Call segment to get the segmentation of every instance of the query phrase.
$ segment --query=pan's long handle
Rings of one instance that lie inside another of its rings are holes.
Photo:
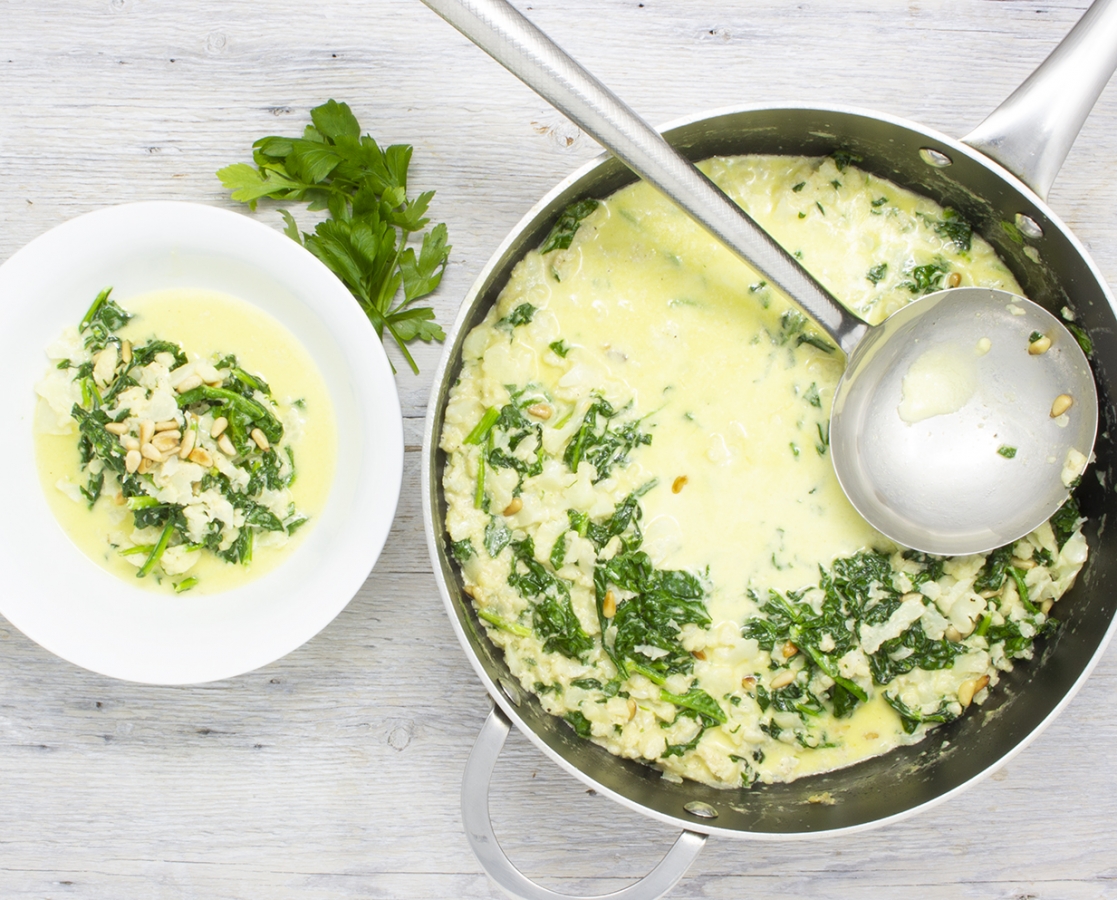
[[[868,329],[865,324],[842,307],[801,265],[631,109],[504,0],[422,0],[427,5],[612,152],[631,169],[661,191],[714,236],[800,305],[848,354]]]
[[[509,895],[520,900],[656,900],[664,895],[676,884],[704,847],[706,836],[697,832],[683,831],[662,860],[645,876],[638,881],[618,891],[595,897],[574,896],[555,892],[532,881],[515,868],[498,843],[489,814],[489,786],[494,766],[510,730],[511,724],[498,707],[494,706],[479,734],[467,762],[462,791],[462,815],[468,841],[486,873]]]
[[[1096,0],[1065,38],[1027,79],[963,141],[1001,164],[1016,175],[1044,200],[1085,120],[1117,66],[1117,2],[1113,0]]]

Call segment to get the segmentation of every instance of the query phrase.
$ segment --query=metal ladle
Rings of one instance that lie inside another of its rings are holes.
[[[741,209],[632,110],[504,0],[422,0],[427,5],[583,129],[804,310],[846,354],[847,366],[835,393],[830,422],[830,453],[840,484],[855,508],[874,527],[903,546],[943,555],[978,553],[1012,542],[1039,526],[1061,506],[1092,452],[1097,424],[1096,388],[1088,362],[1073,335],[1042,307],[1008,292],[982,288],[957,288],[926,295],[874,327],[855,317]],[[1036,333],[1052,341],[1044,353],[1028,352],[1043,346]]]

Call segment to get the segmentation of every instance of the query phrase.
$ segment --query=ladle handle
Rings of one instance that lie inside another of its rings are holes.
[[[653,128],[505,0],[423,0],[423,2],[602,144],[644,180],[652,184],[727,247],[797,302],[848,354],[867,330],[867,326],[843,307],[802,266],[689,161],[671,147]]]
[[[963,141],[1004,166],[1045,199],[1086,118],[1117,67],[1117,2],[1113,0],[1096,0],[1074,27],[1038,68]]]

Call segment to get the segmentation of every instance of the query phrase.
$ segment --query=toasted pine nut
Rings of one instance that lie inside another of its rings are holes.
[[[154,421],[144,419],[140,422],[139,431],[139,438],[141,445],[150,442],[154,434]]]
[[[213,458],[209,451],[202,447],[196,447],[187,455],[190,461],[207,468],[213,466]]]
[[[946,279],[947,286],[951,288],[958,287],[961,282],[961,274],[958,272],[952,272]]]
[[[522,499],[519,497],[513,497],[509,504],[503,509],[503,515],[508,516],[514,515],[522,509],[523,505]]]
[[[173,432],[168,431],[158,433],[152,440],[151,445],[162,453],[166,453],[173,448],[177,451],[180,440],[180,435],[177,430]]]
[[[464,585],[462,589],[465,594],[473,599],[476,595],[472,586],[468,585]]]
[[[218,448],[227,456],[233,457],[237,453],[236,449],[227,433],[222,433],[218,440]]]
[[[147,474],[153,469],[155,463],[151,460],[144,457],[141,461],[137,470],[140,475]]]
[[[746,690],[746,691],[751,690],[756,686],[758,679],[753,675],[747,675],[742,678],[741,683],[742,688]]]
[[[971,704],[973,697],[989,683],[989,675],[983,675],[975,679],[968,679],[961,684],[958,691],[958,700],[963,707],[967,707]]]
[[[140,452],[142,457],[157,462],[161,462],[163,458],[162,452],[151,443],[146,443],[141,445]]]
[[[195,373],[189,376],[179,383],[175,389],[178,393],[182,394],[199,387],[203,384],[202,378]]]
[[[1017,557],[1013,557],[1011,561],[1012,566],[1021,569],[1030,569],[1035,567],[1036,563],[1034,559],[1025,559]]]
[[[137,449],[129,449],[125,457],[125,466],[126,472],[130,474],[136,472],[140,466],[142,459],[141,452]]]
[[[1052,342],[1050,337],[1044,335],[1028,344],[1028,353],[1031,355],[1042,355],[1051,347]]]
[[[637,703],[633,698],[629,697],[627,700],[628,720],[631,721],[635,717],[637,710]]]
[[[1046,598],[1041,602],[1040,607],[1041,612],[1045,615],[1047,615],[1054,604],[1054,600],[1051,598]]]
[[[1001,588],[996,590],[988,590],[980,592],[979,596],[980,596],[984,599],[990,599],[997,596],[1001,593]]]
[[[178,454],[180,459],[187,459],[195,447],[197,434],[196,429],[192,427],[188,427],[183,438]]]
[[[680,493],[683,488],[688,482],[688,476],[684,475],[680,475],[674,480],[672,486],[672,493],[676,494]]]
[[[210,430],[210,436],[216,440],[225,430],[228,425],[228,420],[224,417],[219,417],[214,420]]]
[[[131,435],[125,435],[121,437],[121,443],[126,451],[139,451],[141,445],[139,439]]]
[[[120,354],[122,360],[126,366],[131,363],[133,357],[132,346],[131,342],[127,340],[123,340],[121,343]]]
[[[155,423],[154,430],[157,433],[172,430],[176,430],[179,428],[179,424],[176,420],[172,419]]]
[[[782,651],[785,658],[790,658],[799,652],[799,648],[790,641],[785,643]]]
[[[548,420],[552,414],[552,409],[548,404],[542,403],[538,403],[532,405],[527,408],[527,412],[534,417],[544,420]]]
[[[795,681],[796,675],[795,671],[789,669],[785,669],[776,675],[772,680],[770,686],[772,690],[777,690],[786,687]]]
[[[605,618],[614,618],[617,610],[615,595],[612,590],[607,590],[602,602],[602,613]]]
[[[125,505],[126,499],[121,491],[117,491],[113,498],[116,505],[120,506]]]
[[[1073,398],[1067,394],[1060,394],[1053,402],[1050,413],[1050,418],[1056,418],[1070,409],[1073,404]]]
[[[944,631],[944,636],[950,641],[955,643],[961,641],[963,636],[954,625],[948,625]]]
[[[260,428],[254,428],[249,435],[261,451],[267,451],[270,446],[269,442],[266,436]]]
[[[692,651],[692,656],[696,659],[705,661],[708,658],[703,650],[699,649],[699,650]]]
[[[110,422],[105,424],[105,430],[118,436],[122,436],[128,433],[129,429],[125,422]]]

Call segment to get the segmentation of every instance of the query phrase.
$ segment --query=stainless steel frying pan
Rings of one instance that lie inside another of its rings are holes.
[[[1060,632],[1037,649],[1037,659],[1006,674],[989,702],[917,744],[842,770],[781,785],[758,785],[739,791],[723,791],[693,783],[671,784],[650,768],[615,756],[579,737],[521,690],[476,618],[448,550],[441,483],[443,460],[438,444],[448,392],[459,372],[463,338],[482,320],[524,252],[539,245],[561,211],[581,198],[606,196],[635,179],[621,163],[607,154],[592,161],[555,187],[522,220],[494,254],[465,298],[435,379],[426,422],[423,491],[425,526],[436,577],[454,629],[495,704],[468,761],[463,790],[463,814],[468,838],[488,874],[511,895],[533,899],[566,897],[536,885],[516,870],[500,849],[488,818],[488,779],[511,724],[515,724],[550,758],[594,789],[637,811],[680,828],[683,832],[661,864],[641,881],[609,897],[630,899],[660,897],[678,880],[710,835],[738,838],[795,838],[851,831],[884,824],[941,801],[999,767],[1034,738],[1074,695],[1102,654],[1117,625],[1117,531],[1097,532],[1103,514],[1117,514],[1117,495],[1101,486],[1111,483],[1117,454],[1107,439],[1098,440],[1096,463],[1079,493],[1092,557],[1075,587],[1059,603]],[[1043,199],[1086,116],[1117,64],[1117,0],[1099,0],[1038,70],[975,131],[960,141],[907,121],[863,110],[801,106],[753,107],[716,112],[670,124],[663,134],[690,159],[749,153],[819,156],[841,150],[861,156],[860,167],[958,210],[995,247],[1030,297],[1056,313],[1068,307],[1092,340],[1103,434],[1117,426],[1111,399],[1117,380],[1117,307],[1094,262]],[[830,792],[833,806],[807,802],[821,792]]]

